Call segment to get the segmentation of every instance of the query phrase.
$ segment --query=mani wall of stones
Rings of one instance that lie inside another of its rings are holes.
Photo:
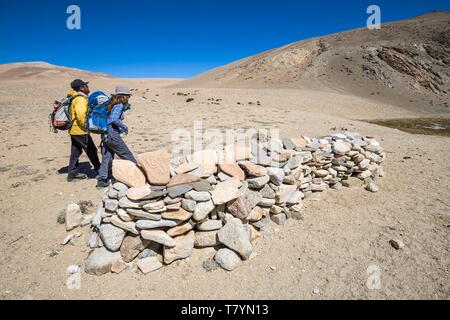
[[[334,189],[338,190],[358,181],[370,192],[377,192],[376,178],[383,176],[381,165],[386,155],[377,140],[354,133],[346,132],[320,138],[299,137],[281,140],[265,138],[257,135],[248,147],[229,146],[218,150],[203,150],[189,156],[172,159],[166,149],[138,155],[139,167],[130,161],[114,160],[113,175],[118,182],[105,191],[102,202],[91,221],[91,230],[86,240],[92,251],[85,262],[85,270],[88,274],[99,275],[127,270],[140,270],[145,275],[177,260],[188,258],[195,248],[213,247],[216,251],[212,263],[230,271],[255,256],[257,240],[272,222],[282,226],[287,219],[302,220],[302,202],[314,193]],[[74,228],[72,214],[75,210],[66,211],[66,229]]]

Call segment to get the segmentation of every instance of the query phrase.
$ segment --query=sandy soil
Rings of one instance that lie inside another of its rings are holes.
[[[139,90],[133,100],[133,110],[126,117],[131,133],[125,138],[135,153],[171,146],[171,132],[178,128],[192,129],[194,121],[202,120],[204,128],[279,128],[283,138],[298,135],[321,136],[345,128],[378,138],[389,154],[384,165],[385,175],[380,181],[381,192],[373,194],[358,187],[324,193],[306,203],[303,221],[290,221],[283,227],[273,225],[256,246],[258,256],[231,273],[220,270],[206,272],[201,264],[213,254],[208,250],[196,250],[188,262],[178,262],[145,276],[128,272],[97,277],[82,274],[80,290],[67,290],[66,285],[66,268],[74,263],[82,267],[89,251],[84,242],[87,226],[74,246],[60,246],[66,235],[65,228],[57,223],[57,215],[69,203],[83,200],[100,201],[100,192],[95,189],[95,179],[68,184],[65,174],[57,172],[67,166],[70,146],[66,133],[53,134],[48,131],[47,118],[52,99],[65,95],[68,85],[62,81],[0,81],[1,140],[0,161],[0,253],[0,299],[137,299],[325,299],[338,298],[361,299],[448,299],[450,295],[450,238],[450,165],[449,160],[450,138],[414,135],[360,121],[366,119],[423,116],[419,112],[343,94],[308,90],[228,89],[192,89],[161,88],[175,82],[171,80],[91,80],[92,88],[110,90],[120,82]],[[365,284],[369,276],[367,270],[372,264],[381,268],[381,290],[369,290]],[[402,239],[406,246],[397,252],[388,242],[394,238]],[[177,92],[191,93],[194,101],[186,104],[186,96],[176,96]],[[222,99],[219,105],[209,105],[207,98]],[[260,100],[261,106],[247,104]],[[48,254],[53,250],[59,252],[55,257]]]

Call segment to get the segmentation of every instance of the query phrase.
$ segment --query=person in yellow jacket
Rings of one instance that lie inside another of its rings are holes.
[[[79,158],[84,150],[93,166],[94,166],[94,170],[98,170],[100,166],[100,163],[97,152],[97,148],[90,135],[85,128],[88,109],[88,96],[90,92],[88,85],[88,82],[85,82],[79,79],[75,79],[71,84],[73,91],[69,92],[69,96],[73,97],[70,108],[70,117],[72,122],[72,126],[69,130],[69,134],[71,138],[71,152],[68,170],[68,182],[72,181],[75,179],[85,179],[89,178],[86,174],[78,172],[77,168],[79,162]]]

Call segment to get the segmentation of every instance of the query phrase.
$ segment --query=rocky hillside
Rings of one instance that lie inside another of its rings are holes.
[[[450,71],[450,12],[435,12],[411,19],[382,25],[380,30],[359,29],[294,43],[253,56],[207,72],[177,85],[189,87],[277,88],[297,88],[306,87],[315,89],[348,92],[362,96],[370,96],[383,100],[411,103],[422,108],[424,103],[443,109],[448,108],[448,98]]]
[[[42,62],[25,62],[23,63],[0,64],[0,80],[13,80],[36,79],[46,79],[69,78],[87,78],[85,79],[94,78],[113,78],[106,74],[98,73],[77,69],[58,66]]]

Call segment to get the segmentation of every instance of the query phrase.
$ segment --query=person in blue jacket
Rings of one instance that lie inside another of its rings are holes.
[[[132,95],[127,87],[123,86],[117,86],[115,92],[112,96],[108,109],[108,132],[102,135],[102,162],[98,171],[97,182],[97,188],[104,188],[109,186],[112,169],[112,163],[115,155],[117,154],[121,159],[131,161],[137,164],[137,162],[134,156],[120,135],[123,134],[128,135],[128,128],[123,121],[124,119],[124,113],[131,108],[129,100]]]

